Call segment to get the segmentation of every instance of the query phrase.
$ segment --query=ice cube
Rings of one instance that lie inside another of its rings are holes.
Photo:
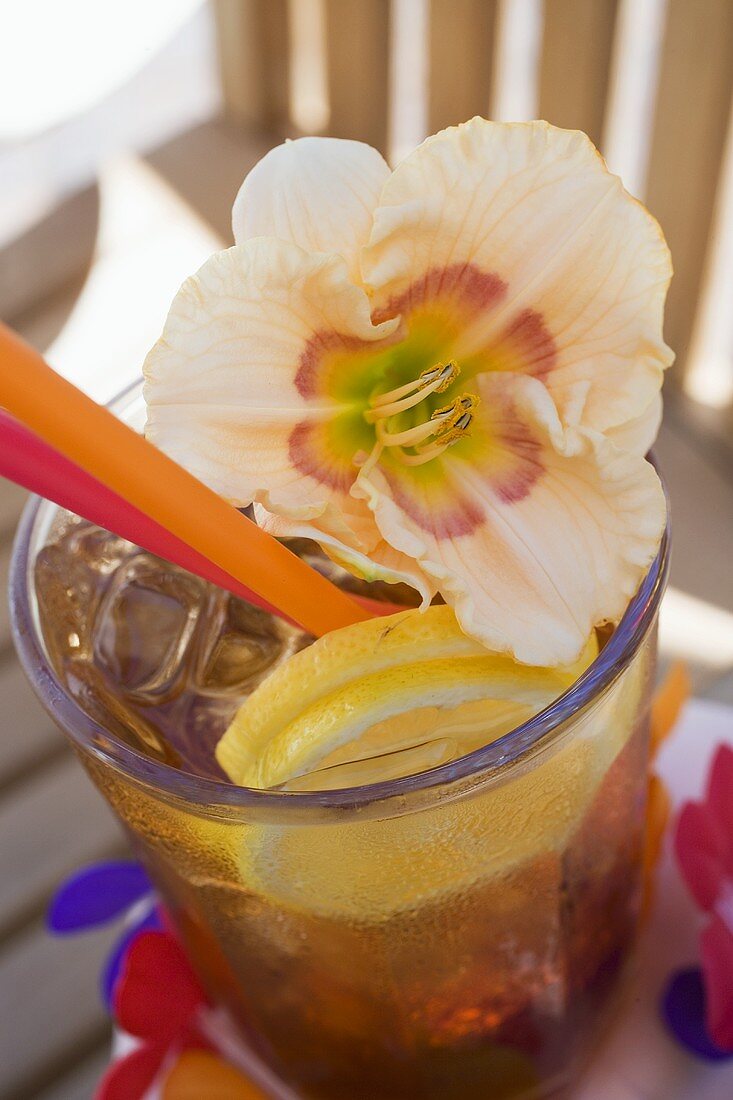
[[[89,659],[93,653],[92,626],[96,609],[105,587],[107,576],[117,568],[130,548],[130,544],[97,528],[93,528],[74,517],[67,518],[62,537],[40,550],[35,563],[35,579],[45,640],[52,662],[59,665],[70,656],[79,659]]]
[[[275,666],[311,640],[301,631],[106,532],[67,515],[54,531],[55,541],[43,548],[36,559],[36,578],[44,636],[53,665],[79,703],[110,734],[151,757],[199,775],[225,779],[214,757],[214,748],[241,702]]]
[[[213,590],[201,626],[201,635],[197,665],[193,679],[195,688],[202,694],[219,696],[233,694],[242,698],[256,687],[271,669],[310,640],[303,632],[266,612],[220,591]]]
[[[219,696],[195,694],[189,690],[174,698],[172,702],[148,711],[166,742],[176,753],[179,759],[179,766],[190,773],[218,780],[226,780],[226,776],[216,760],[214,752],[217,743],[230,723],[239,704],[239,698],[230,694]]]
[[[94,573],[102,577],[109,576],[137,549],[131,543],[102,529],[82,522],[76,526],[72,536],[67,538],[68,553],[71,558],[83,560]]]
[[[101,671],[88,661],[69,659],[65,664],[63,672],[70,690],[83,709],[103,727],[111,737],[129,745],[145,755],[174,767],[182,767],[182,757],[175,746],[162,730],[128,701],[120,696],[114,684],[110,683]]]
[[[146,554],[136,554],[116,571],[95,616],[93,657],[96,665],[128,696],[138,701],[159,704],[183,690],[186,670],[193,660],[193,641],[200,612],[206,597],[206,586],[197,578]]]

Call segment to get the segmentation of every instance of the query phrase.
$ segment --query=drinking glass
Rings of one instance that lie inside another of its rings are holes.
[[[144,754],[71,698],[47,650],[41,627],[34,564],[59,522],[59,509],[37,499],[28,505],[17,536],[11,581],[16,644],[27,673],[43,704],[69,739],[89,774],[119,818],[158,889],[209,996],[227,1010],[243,1037],[300,1096],[320,1100],[459,1100],[544,1097],[562,1092],[574,1080],[629,974],[642,909],[649,708],[655,661],[657,612],[668,569],[668,537],[621,622],[592,665],[569,691],[540,714],[482,749],[427,772],[361,787],[310,793],[248,789],[188,773]],[[138,385],[117,401],[116,411],[138,427],[145,413]]]

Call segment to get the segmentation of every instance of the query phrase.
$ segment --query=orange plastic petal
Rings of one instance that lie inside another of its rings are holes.
[[[652,705],[650,727],[650,750],[652,760],[676,723],[683,707],[691,693],[691,683],[687,666],[682,662],[676,662],[670,668],[662,684],[656,693]]]
[[[666,788],[657,775],[651,775],[649,779],[645,840],[643,856],[643,876],[644,888],[643,911],[644,915],[648,914],[653,898],[655,868],[660,855],[664,833],[669,820],[671,802]]]
[[[183,1052],[164,1079],[161,1092],[162,1100],[228,1100],[269,1100],[268,1095],[239,1071],[209,1051],[191,1049]]]

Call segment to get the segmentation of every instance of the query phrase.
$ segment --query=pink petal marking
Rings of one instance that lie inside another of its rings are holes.
[[[470,325],[472,318],[497,306],[506,296],[508,285],[496,272],[485,272],[470,262],[432,268],[398,294],[391,296],[387,304],[374,311],[372,321],[376,324],[400,314],[408,315],[426,304],[449,300],[463,310],[462,325]],[[544,379],[557,363],[557,347],[541,312],[528,308],[519,312],[507,325],[495,341],[483,349],[486,354],[495,349],[502,361],[501,370],[513,370]]]
[[[292,431],[289,438],[289,455],[291,463],[302,473],[335,490],[347,493],[356,476],[356,467],[342,456],[334,455],[327,438],[328,425],[299,422]],[[321,439],[317,438],[320,432]]]
[[[688,802],[683,806],[678,819],[674,840],[677,859],[687,886],[699,906],[708,911],[712,909],[720,893],[725,876],[725,867],[721,842],[717,829],[707,806],[694,802]]]
[[[387,469],[383,469],[384,476],[389,486],[393,500],[419,527],[433,535],[437,540],[452,539],[469,535],[481,525],[484,519],[484,513],[475,500],[457,494],[453,486],[449,491],[443,490],[441,494],[446,501],[445,504],[427,498],[420,492],[420,488],[416,481],[410,486],[411,475],[407,473],[401,476]]]
[[[483,271],[474,264],[465,262],[430,269],[397,295],[391,296],[387,303],[374,312],[372,318],[374,325],[404,313],[408,314],[428,302],[443,298],[457,300],[473,314],[495,306],[506,295],[507,285],[497,274]]]
[[[723,1050],[733,1050],[733,936],[727,926],[718,916],[714,916],[701,935],[701,953],[702,967],[705,981],[707,1029],[715,1044]]]
[[[515,504],[526,498],[543,471],[543,467],[530,465],[528,462],[517,466],[515,470],[501,478],[494,478],[494,489],[501,500],[507,504]]]
[[[522,373],[528,373],[543,380],[556,364],[557,352],[555,342],[546,325],[542,314],[532,309],[524,309],[510,323],[499,340],[499,347],[506,347],[522,360],[521,367]]]
[[[725,863],[729,873],[733,876],[733,749],[727,745],[721,745],[716,752],[709,775],[706,796],[706,805],[715,822],[724,850]]]
[[[545,470],[542,460],[542,444],[532,431],[531,426],[521,419],[514,403],[508,393],[500,395],[497,391],[492,398],[493,407],[490,412],[498,417],[492,428],[496,433],[498,446],[504,451],[505,461],[493,474],[489,463],[486,470],[487,476],[496,494],[505,504],[514,504],[526,498]]]
[[[308,340],[300,356],[295,379],[295,386],[302,397],[307,399],[329,393],[327,374],[324,370],[324,358],[330,353],[337,352],[352,353],[367,349],[373,349],[382,344],[374,344],[356,337],[333,330],[316,331]]]

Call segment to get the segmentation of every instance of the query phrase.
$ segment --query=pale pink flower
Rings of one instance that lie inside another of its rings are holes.
[[[273,149],[246,178],[233,209],[236,246],[216,254],[179,290],[160,340],[145,361],[150,439],[237,506],[255,504],[258,521],[275,534],[312,536],[349,569],[370,578],[408,581],[429,601],[438,590],[453,607],[465,632],[528,663],[551,664],[575,660],[594,625],[619,618],[657,550],[665,519],[665,501],[656,473],[644,457],[658,430],[663,370],[673,359],[661,334],[664,299],[671,272],[668,251],[657,223],[621,186],[584,135],[540,123],[500,124],[477,119],[434,135],[391,172],[377,151],[356,142],[306,137]]]

